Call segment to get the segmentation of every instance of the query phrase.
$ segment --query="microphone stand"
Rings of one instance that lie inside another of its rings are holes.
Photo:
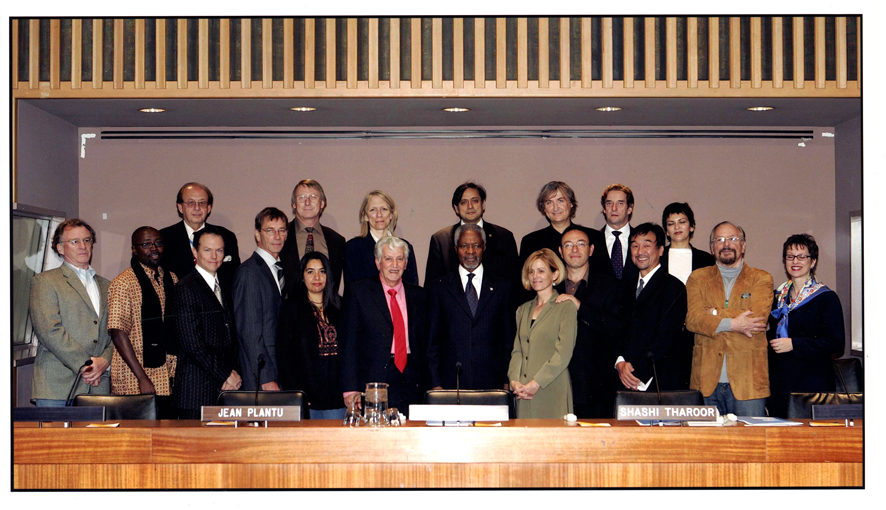
[[[258,359],[257,372],[256,370],[255,382],[256,388],[254,401],[254,405],[258,407],[259,392],[261,388],[260,381],[260,375],[265,363],[264,359],[263,354],[260,354]]]
[[[93,361],[90,359],[80,366],[78,370],[72,386],[69,391],[65,404],[65,407],[70,407],[72,403],[73,394],[79,382],[81,373],[84,368],[92,365]]]
[[[460,406],[460,375],[462,364],[460,361],[456,363],[456,400],[457,400],[456,404]]]
[[[653,352],[648,350],[647,355],[652,365],[654,378],[657,394],[658,401],[658,405],[662,405],[662,401],[660,388],[658,379],[657,375],[656,366],[654,358]]]

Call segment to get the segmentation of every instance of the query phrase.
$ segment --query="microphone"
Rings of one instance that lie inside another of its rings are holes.
[[[88,359],[84,364],[80,366],[78,370],[72,386],[69,391],[69,393],[66,400],[65,407],[71,406],[73,394],[77,386],[80,379],[80,375],[83,369],[88,366],[91,366],[93,363],[92,359]]]
[[[647,356],[650,361],[652,365],[654,378],[657,394],[658,401],[658,405],[662,405],[661,393],[659,385],[654,357],[653,351],[648,351]]]
[[[262,370],[265,365],[265,361],[262,353],[259,355],[256,373],[255,379],[256,389],[254,404],[257,407],[258,403],[259,392],[261,388],[260,381],[260,375]]]
[[[462,363],[460,361],[455,364],[456,372],[456,393],[457,405],[460,405],[460,375],[462,367]]]
[[[847,396],[847,401],[852,404],[852,397],[845,380],[840,366],[837,362],[833,364],[836,369],[842,385]]]

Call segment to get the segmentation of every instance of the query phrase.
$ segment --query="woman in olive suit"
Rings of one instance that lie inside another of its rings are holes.
[[[565,278],[566,272],[562,262],[550,249],[544,248],[531,254],[523,264],[522,279],[525,289],[536,291],[536,297],[521,306],[517,315],[517,331],[508,372],[511,388],[517,399],[516,408],[517,418],[560,418],[573,411],[571,382],[567,367],[572,356],[577,330],[576,307],[570,303],[554,303],[558,294],[553,287]]]

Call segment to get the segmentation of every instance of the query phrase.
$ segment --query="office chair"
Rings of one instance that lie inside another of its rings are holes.
[[[87,406],[96,407],[105,407],[105,420],[157,420],[158,410],[155,395],[150,394],[132,395],[104,395],[83,394],[75,396],[72,406],[83,407]]]

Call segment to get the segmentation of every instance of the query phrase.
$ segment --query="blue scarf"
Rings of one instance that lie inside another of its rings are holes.
[[[787,281],[780,286],[777,291],[777,307],[771,311],[771,315],[775,318],[779,320],[776,330],[776,338],[788,338],[788,320],[789,312],[800,307],[820,294],[832,291],[826,285],[818,283],[813,276],[804,285],[800,291],[797,298],[792,302],[788,302],[792,287],[792,281]]]

